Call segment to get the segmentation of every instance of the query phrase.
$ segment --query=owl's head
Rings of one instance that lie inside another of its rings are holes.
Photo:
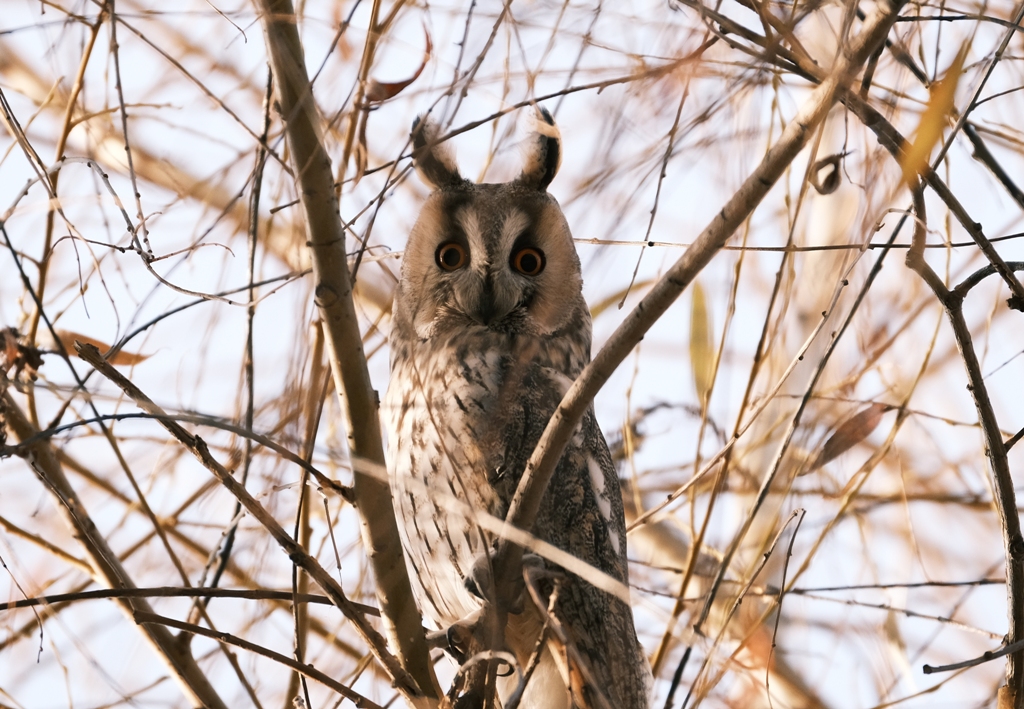
[[[408,239],[395,304],[395,326],[420,338],[429,338],[454,329],[479,328],[512,334],[552,335],[588,314],[582,292],[580,265],[567,223],[558,204],[546,190],[560,166],[561,140],[550,113],[539,108],[535,133],[530,140],[522,174],[507,184],[475,184],[461,176],[449,146],[438,142],[439,128],[427,120],[417,120],[412,131],[415,164],[422,178],[435,189],[424,205]]]

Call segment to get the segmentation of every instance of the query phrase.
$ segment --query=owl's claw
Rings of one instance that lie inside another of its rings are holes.
[[[447,629],[437,630],[428,630],[424,629],[428,648],[433,649],[438,649],[447,650],[449,646],[448,631]]]
[[[482,600],[486,601],[494,599],[494,582],[492,568],[492,560],[489,554],[484,553],[479,555],[475,558],[469,573],[464,579],[464,586],[471,593]]]
[[[475,613],[470,616],[449,626],[446,630],[446,636],[448,645],[447,650],[456,660],[460,666],[466,661],[479,615]]]
[[[492,560],[490,554],[481,554],[476,557],[469,574],[464,581],[465,588],[482,600],[491,600],[495,598]],[[510,592],[506,597],[510,599],[507,611],[516,616],[524,611],[525,584],[523,575],[518,575]],[[524,572],[529,573],[546,567],[544,560],[538,555],[530,553],[524,553],[522,560]]]
[[[483,611],[481,608],[460,620],[440,630],[428,632],[426,636],[429,647],[443,649],[453,657],[461,666],[466,660]]]

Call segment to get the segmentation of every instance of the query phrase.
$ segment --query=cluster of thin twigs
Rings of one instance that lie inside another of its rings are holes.
[[[460,670],[429,644],[408,588],[384,472],[376,393],[386,386],[390,299],[405,238],[426,189],[411,173],[408,125],[427,110],[459,149],[465,174],[498,182],[516,171],[517,116],[538,102],[556,114],[564,139],[565,165],[553,186],[576,236],[595,324],[595,356],[544,433],[507,520],[477,516],[476,523],[505,540],[496,563],[498,588],[514,588],[524,547],[631,601],[655,674],[655,706],[1024,706],[1024,541],[1020,529],[1024,289],[1022,80],[1024,5],[674,0],[647,4],[468,2],[259,3],[234,9],[203,3],[166,10],[135,1],[45,2],[5,14],[0,36],[0,548],[8,604],[0,616],[0,705],[338,706],[438,705],[508,659],[499,642]],[[527,534],[546,480],[575,421],[594,403],[618,462],[629,519],[630,590]],[[557,617],[548,616],[548,637],[561,638]]]

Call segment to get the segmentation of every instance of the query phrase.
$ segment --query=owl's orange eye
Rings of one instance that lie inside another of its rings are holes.
[[[465,266],[468,262],[468,255],[465,248],[461,245],[455,242],[448,242],[441,245],[438,249],[435,256],[437,264],[444,270],[451,272],[459,269]]]
[[[539,274],[543,271],[545,264],[544,255],[539,249],[528,247],[520,250],[513,255],[512,261],[512,265],[515,270],[524,275],[531,276],[535,276]]]

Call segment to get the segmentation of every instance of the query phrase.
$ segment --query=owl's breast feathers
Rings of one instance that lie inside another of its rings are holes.
[[[388,464],[397,513],[413,584],[425,615],[443,628],[481,607],[479,601],[463,584],[476,558],[490,549],[494,540],[474,523],[470,513],[477,509],[503,519],[527,461],[553,412],[589,357],[589,340],[519,337],[473,327],[449,336],[423,340],[392,334],[392,377],[383,408],[389,436]],[[627,584],[625,524],[617,474],[592,410],[574,432],[546,492],[533,534]],[[627,698],[646,697],[649,674],[636,637],[629,605],[571,574],[566,574],[555,611],[595,673],[610,680],[609,699],[618,694],[626,707],[639,706]],[[521,650],[526,657],[532,649],[534,638]]]

